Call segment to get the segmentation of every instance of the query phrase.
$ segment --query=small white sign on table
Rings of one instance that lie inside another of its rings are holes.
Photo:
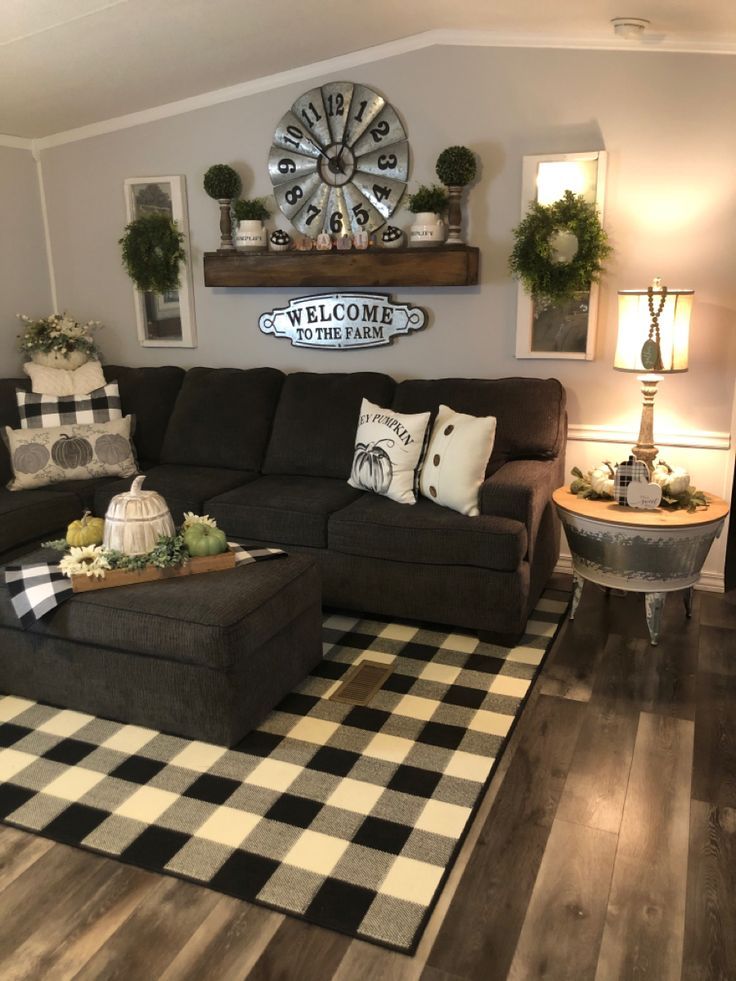
[[[421,329],[426,325],[427,317],[425,311],[412,305],[393,302],[386,294],[370,294],[361,292],[312,295],[292,299],[287,306],[262,314],[258,322],[262,332],[290,339],[293,346],[336,349],[368,348],[389,344],[393,337]]]

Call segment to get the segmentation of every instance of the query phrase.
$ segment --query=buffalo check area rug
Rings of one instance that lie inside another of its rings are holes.
[[[188,740],[10,696],[0,697],[0,818],[7,824],[144,868],[175,876],[404,953],[413,953],[540,666],[567,608],[568,593],[550,590],[540,599],[519,646],[508,648],[482,643],[469,633],[341,615],[327,616],[324,622],[324,658],[316,670],[234,749]],[[330,700],[349,668],[363,658],[392,665],[393,671],[366,707]]]

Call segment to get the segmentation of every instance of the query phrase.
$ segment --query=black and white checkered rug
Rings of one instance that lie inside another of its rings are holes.
[[[0,697],[0,818],[8,824],[152,870],[179,876],[212,888],[402,952],[413,952],[508,736],[566,608],[568,594],[549,590],[538,604],[520,645],[511,649],[479,643],[472,634],[340,615],[328,616],[324,623],[325,658],[312,675],[233,750],[10,697]],[[328,700],[346,669],[363,657],[393,663],[394,671],[367,708]]]

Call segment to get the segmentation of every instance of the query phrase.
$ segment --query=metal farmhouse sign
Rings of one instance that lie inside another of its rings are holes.
[[[294,346],[337,349],[350,349],[380,346],[390,343],[393,337],[423,328],[428,317],[421,308],[393,302],[388,295],[361,293],[334,293],[293,298],[287,306],[262,314],[258,321],[261,331],[290,339]]]

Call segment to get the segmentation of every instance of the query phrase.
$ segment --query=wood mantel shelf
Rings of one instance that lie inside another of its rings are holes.
[[[204,271],[205,285],[215,287],[303,287],[314,286],[337,287],[387,287],[412,286],[435,287],[468,286],[478,284],[479,248],[463,245],[426,248],[396,248],[322,252],[316,251],[209,253],[204,253]]]

